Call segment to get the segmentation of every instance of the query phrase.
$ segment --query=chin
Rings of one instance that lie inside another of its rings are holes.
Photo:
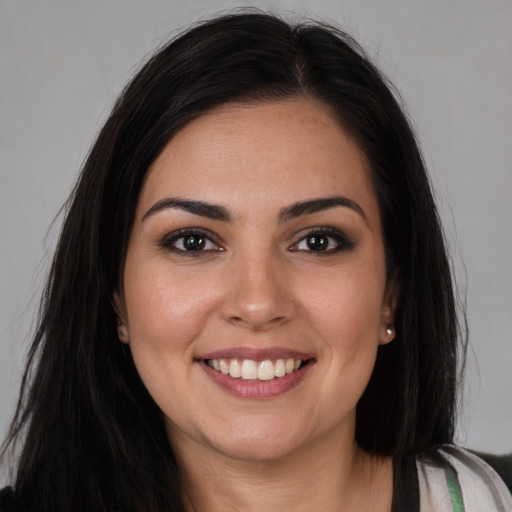
[[[300,452],[313,439],[306,432],[293,428],[288,424],[279,424],[276,420],[276,416],[272,415],[267,421],[249,419],[237,422],[224,431],[224,435],[213,438],[209,436],[208,442],[213,448],[227,456],[241,461],[266,462],[278,461],[296,452]]]

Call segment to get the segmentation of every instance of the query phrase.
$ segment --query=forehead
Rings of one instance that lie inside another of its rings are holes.
[[[355,142],[345,131],[327,106],[315,100],[300,98],[278,102],[249,104],[232,103],[211,110],[185,126],[168,144],[150,168],[139,198],[139,209],[147,209],[156,201],[167,196],[191,197],[223,204],[242,210],[252,204],[264,205],[272,200],[285,204],[309,198],[340,194],[365,203],[371,214],[376,208],[376,201],[365,157]]]

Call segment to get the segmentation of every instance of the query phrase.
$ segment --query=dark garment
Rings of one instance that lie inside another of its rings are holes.
[[[6,487],[0,491],[0,512],[15,512],[14,493],[12,487]]]

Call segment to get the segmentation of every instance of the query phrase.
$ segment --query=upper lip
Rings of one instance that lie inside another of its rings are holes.
[[[248,359],[257,361],[283,359],[298,359],[305,360],[313,358],[312,354],[281,347],[258,348],[243,346],[233,347],[218,350],[199,355],[195,358],[198,360],[219,359]]]

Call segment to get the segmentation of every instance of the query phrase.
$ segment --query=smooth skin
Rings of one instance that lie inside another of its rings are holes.
[[[323,103],[301,97],[278,102],[224,105],[189,123],[172,139],[152,165],[141,190],[117,303],[123,321],[121,341],[129,343],[138,372],[163,414],[171,442],[184,475],[184,498],[190,511],[260,510],[390,511],[392,495],[391,459],[377,459],[363,453],[355,444],[355,407],[370,378],[379,345],[393,340],[386,330],[392,324],[396,299],[393,285],[387,281],[379,208],[364,155]],[[249,400],[229,393],[211,380],[201,363],[201,355],[234,347],[291,349],[310,354],[315,361],[295,387],[275,397]],[[309,208],[292,208],[298,203],[336,197],[339,203]]]

